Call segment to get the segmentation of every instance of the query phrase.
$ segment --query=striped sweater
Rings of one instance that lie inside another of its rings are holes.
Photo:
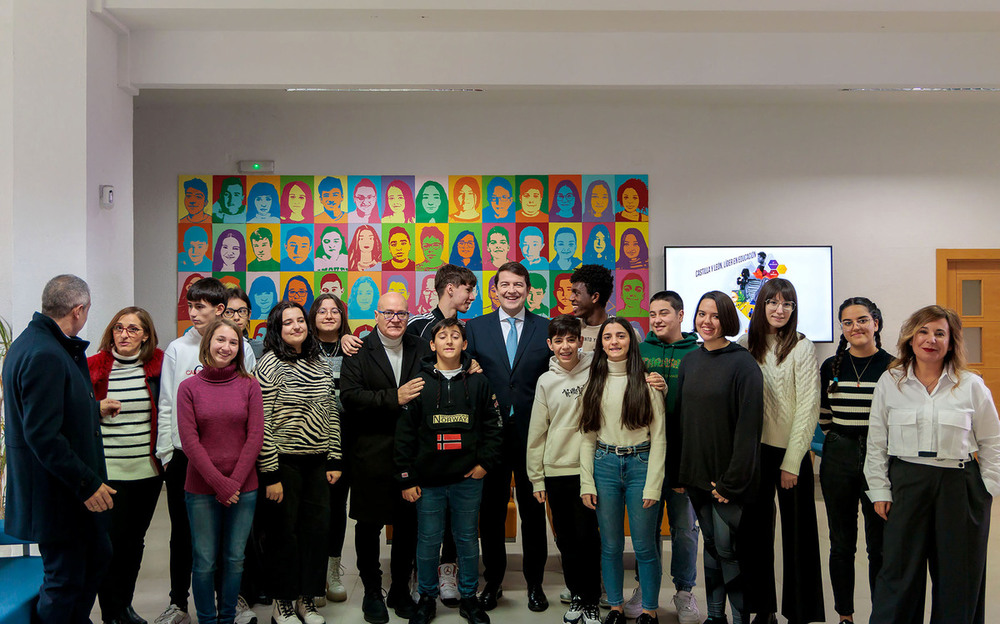
[[[264,441],[258,461],[262,481],[267,485],[280,482],[279,455],[307,455],[326,454],[328,470],[341,470],[342,452],[340,433],[340,419],[336,405],[333,375],[327,363],[322,357],[284,361],[269,351],[258,361],[254,373],[261,386],[264,410]]]
[[[877,382],[894,357],[880,348],[874,355],[862,358],[853,357],[849,352],[844,352],[837,376],[839,385],[833,393],[829,391],[833,377],[833,365],[836,355],[824,361],[820,371],[821,383],[820,426],[825,431],[832,430],[855,438],[867,431],[873,395]]]
[[[114,352],[112,365],[108,376],[107,397],[121,402],[121,410],[115,416],[101,416],[101,429],[109,480],[129,481],[155,477],[158,473],[150,449],[150,439],[152,427],[152,404],[146,384],[144,368],[138,360],[138,355],[126,357]]]

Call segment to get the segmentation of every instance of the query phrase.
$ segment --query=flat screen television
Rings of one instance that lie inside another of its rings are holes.
[[[756,295],[763,283],[770,279],[780,277],[791,281],[795,287],[798,300],[798,330],[814,342],[832,342],[834,338],[833,279],[832,267],[833,257],[831,246],[749,246],[701,247],[685,246],[664,248],[665,276],[665,287],[680,294],[685,304],[685,331],[691,331],[697,302],[705,292],[717,290],[730,294],[740,314],[741,333],[745,333],[757,302]]]

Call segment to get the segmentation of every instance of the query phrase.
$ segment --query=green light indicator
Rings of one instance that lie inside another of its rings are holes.
[[[261,168],[261,164],[259,163],[254,163],[253,165],[253,169],[258,170]]]

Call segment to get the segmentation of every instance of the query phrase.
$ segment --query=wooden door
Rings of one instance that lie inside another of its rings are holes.
[[[970,366],[981,374],[996,400],[1000,400],[1000,249],[968,249],[964,250],[944,249],[937,251],[937,298],[939,304],[957,310],[962,320],[964,341]]]

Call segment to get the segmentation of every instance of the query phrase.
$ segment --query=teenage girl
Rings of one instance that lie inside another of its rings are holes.
[[[601,571],[611,610],[604,624],[625,624],[623,589],[624,516],[627,510],[642,596],[642,611],[635,624],[651,624],[658,621],[657,613],[661,574],[656,526],[663,482],[666,444],[663,402],[646,383],[646,370],[637,344],[633,346],[635,332],[627,320],[611,316],[600,326],[589,379],[584,394],[580,429],[585,436],[580,448],[581,484],[580,490],[584,505],[597,511],[601,545]]]
[[[862,470],[866,454],[869,416],[876,384],[894,358],[881,347],[882,314],[869,298],[853,297],[844,301],[839,307],[839,317],[842,333],[836,354],[825,361],[820,368],[821,389],[820,425],[825,432],[822,461],[820,465],[820,481],[827,512],[831,540],[830,573],[834,596],[834,606],[841,622],[854,622],[855,556],[858,533],[858,510],[859,502],[864,520],[870,591],[874,595],[876,578],[881,567],[884,521],[875,513],[873,505],[865,493],[868,488]]]
[[[733,300],[720,290],[704,294],[697,305],[694,327],[703,342],[701,348],[687,354],[681,361],[678,374],[679,395],[676,399],[674,414],[679,414],[680,422],[670,430],[678,432],[678,440],[671,439],[671,482],[684,485],[674,491],[687,493],[698,517],[704,541],[704,565],[709,617],[706,624],[726,624],[725,603],[728,594],[735,624],[743,624],[747,615],[744,597],[744,575],[737,553],[738,535],[745,504],[756,492],[760,479],[759,456],[763,403],[763,378],[759,367],[746,349],[729,341],[727,337],[739,333],[741,324]]]
[[[753,503],[747,508],[742,526],[746,533],[747,610],[757,615],[752,624],[776,624],[777,605],[774,566],[775,515],[774,499],[777,492],[782,524],[783,584],[781,612],[791,624],[824,621],[824,608],[812,462],[809,451],[819,416],[819,380],[814,345],[797,331],[798,303],[794,286],[788,280],[777,278],[766,281],[756,295],[756,303],[747,334],[738,341],[748,349],[762,370],[764,382],[764,416],[761,440],[761,481]]]

